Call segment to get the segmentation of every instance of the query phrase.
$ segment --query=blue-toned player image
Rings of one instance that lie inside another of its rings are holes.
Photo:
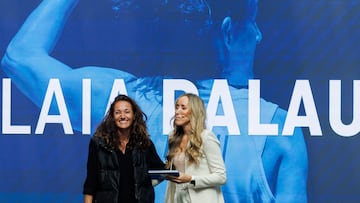
[[[286,136],[282,134],[287,112],[276,104],[265,100],[258,95],[259,81],[254,79],[253,69],[256,46],[261,42],[262,34],[256,22],[258,0],[234,0],[230,1],[196,0],[175,1],[159,0],[142,1],[120,0],[104,1],[104,8],[108,9],[109,16],[96,15],[90,16],[98,23],[99,30],[88,29],[95,37],[92,43],[81,42],[81,38],[73,41],[96,52],[100,42],[111,48],[112,54],[118,54],[113,59],[111,67],[95,63],[89,64],[85,61],[71,63],[53,55],[53,51],[61,40],[62,32],[75,8],[80,7],[86,1],[70,0],[43,0],[29,16],[10,43],[2,60],[2,68],[13,84],[37,106],[42,109],[44,97],[52,88],[56,98],[63,96],[67,112],[60,111],[64,116],[62,121],[65,133],[71,133],[72,129],[87,134],[93,134],[105,113],[110,101],[119,93],[128,95],[134,99],[148,117],[147,124],[151,138],[160,156],[165,158],[167,151],[167,134],[171,131],[169,119],[174,116],[173,107],[177,92],[191,92],[199,95],[205,101],[208,116],[207,125],[213,131],[220,141],[227,174],[226,184],[222,188],[225,202],[307,202],[307,182],[308,162],[307,151],[302,130],[298,128],[293,129],[292,134]],[[164,202],[165,182],[155,187],[156,202]],[[58,103],[52,102],[50,108],[58,108]],[[84,115],[87,109],[83,107],[88,105],[89,114]],[[37,132],[42,133],[42,128],[38,126]],[[99,54],[108,55],[100,49]],[[77,32],[75,25],[72,32]],[[83,94],[90,91],[90,95]],[[93,42],[96,46],[91,48]],[[104,30],[99,25],[104,25]]]

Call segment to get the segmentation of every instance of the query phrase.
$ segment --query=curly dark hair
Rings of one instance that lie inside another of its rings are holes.
[[[121,101],[125,101],[130,103],[132,107],[134,114],[134,120],[131,127],[130,132],[129,141],[127,146],[132,147],[138,146],[136,147],[144,148],[149,147],[151,143],[149,135],[146,124],[147,117],[145,113],[141,109],[137,103],[131,98],[125,95],[118,95],[114,100],[111,105],[103,120],[97,128],[94,136],[103,137],[109,148],[114,149],[118,148],[120,141],[118,133],[118,128],[115,123],[114,116],[114,107],[117,102]]]
[[[132,16],[130,17],[135,17],[137,15],[134,13],[140,13],[144,16],[148,15],[148,20],[150,19],[156,21],[159,17],[168,19],[171,18],[173,19],[180,18],[186,22],[191,21],[202,21],[206,24],[211,23],[211,10],[206,0],[148,0],[145,1],[141,0],[111,0],[112,5],[111,6],[112,10],[114,11],[116,16],[121,15],[128,14]]]
[[[141,0],[110,0],[112,5],[111,6],[116,15],[123,14],[129,14],[133,15],[137,12],[154,17],[154,18],[162,16],[167,18],[176,16],[181,18],[185,21],[202,21],[206,24],[210,24],[214,21],[223,20],[225,16],[230,16],[234,19],[241,21],[253,18],[257,11],[258,0],[182,0],[149,0],[145,1]]]

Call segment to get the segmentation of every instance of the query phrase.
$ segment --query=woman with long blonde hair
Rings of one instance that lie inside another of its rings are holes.
[[[176,100],[175,109],[175,114],[173,120],[173,125],[174,129],[169,135],[169,151],[167,157],[167,168],[177,170],[181,173],[179,177],[168,177],[169,180],[166,194],[166,203],[207,202],[217,203],[224,202],[221,186],[226,183],[226,171],[223,159],[221,153],[220,144],[214,133],[206,129],[206,112],[204,104],[201,98],[195,94],[185,93]]]

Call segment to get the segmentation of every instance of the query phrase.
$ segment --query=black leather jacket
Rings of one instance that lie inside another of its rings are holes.
[[[94,136],[92,137],[89,145],[88,170],[87,176],[84,185],[83,193],[92,195],[94,197],[93,202],[98,203],[118,203],[120,173],[118,159],[115,151],[109,149],[102,138]],[[148,174],[148,169],[164,169],[164,164],[157,154],[153,142],[151,146],[145,150],[135,147],[132,151],[132,159],[134,168],[135,196],[136,200],[140,203],[154,203],[154,189],[152,185],[151,180]],[[89,170],[89,167],[93,167],[97,165],[97,170]],[[89,180],[94,179],[95,175],[96,182]]]

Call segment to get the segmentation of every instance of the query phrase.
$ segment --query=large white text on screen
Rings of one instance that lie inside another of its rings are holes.
[[[307,127],[312,136],[321,136],[322,132],[320,123],[309,80],[296,80],[290,100],[288,112],[282,132],[279,132],[277,124],[260,123],[260,80],[249,80],[248,94],[249,104],[247,111],[249,112],[248,123],[248,135],[282,135],[286,136],[291,135],[296,127]],[[208,116],[208,126],[210,129],[215,126],[222,126],[227,128],[230,135],[240,135],[240,131],[237,120],[228,84],[226,80],[222,79],[214,79],[207,108]],[[332,130],[340,136],[348,137],[356,135],[360,132],[360,80],[353,80],[353,103],[352,107],[353,113],[353,119],[351,123],[345,125],[342,121],[341,98],[341,80],[329,80],[329,122]],[[64,134],[73,134],[73,130],[66,105],[59,79],[54,78],[49,80],[47,90],[44,96],[43,104],[41,110],[34,133],[37,134],[43,134],[45,125],[49,123],[57,123],[63,126]],[[186,79],[163,79],[163,134],[167,134],[170,129],[167,121],[173,116],[174,96],[174,91],[183,91],[197,93],[196,85]],[[11,108],[12,101],[11,92],[11,79],[3,77],[2,84],[2,134],[32,134],[32,130],[30,125],[12,125]],[[87,100],[83,98],[82,131],[83,134],[90,134],[91,124],[90,119],[84,119],[91,114],[91,106]],[[115,96],[120,93],[126,94],[126,85],[123,79],[115,79],[113,85],[107,109]],[[91,95],[91,79],[83,79],[82,93],[83,97],[87,95]],[[55,98],[59,111],[59,115],[49,115],[50,103]],[[221,103],[224,113],[223,115],[216,115],[215,110]],[[300,105],[303,104],[305,115],[299,115]]]

